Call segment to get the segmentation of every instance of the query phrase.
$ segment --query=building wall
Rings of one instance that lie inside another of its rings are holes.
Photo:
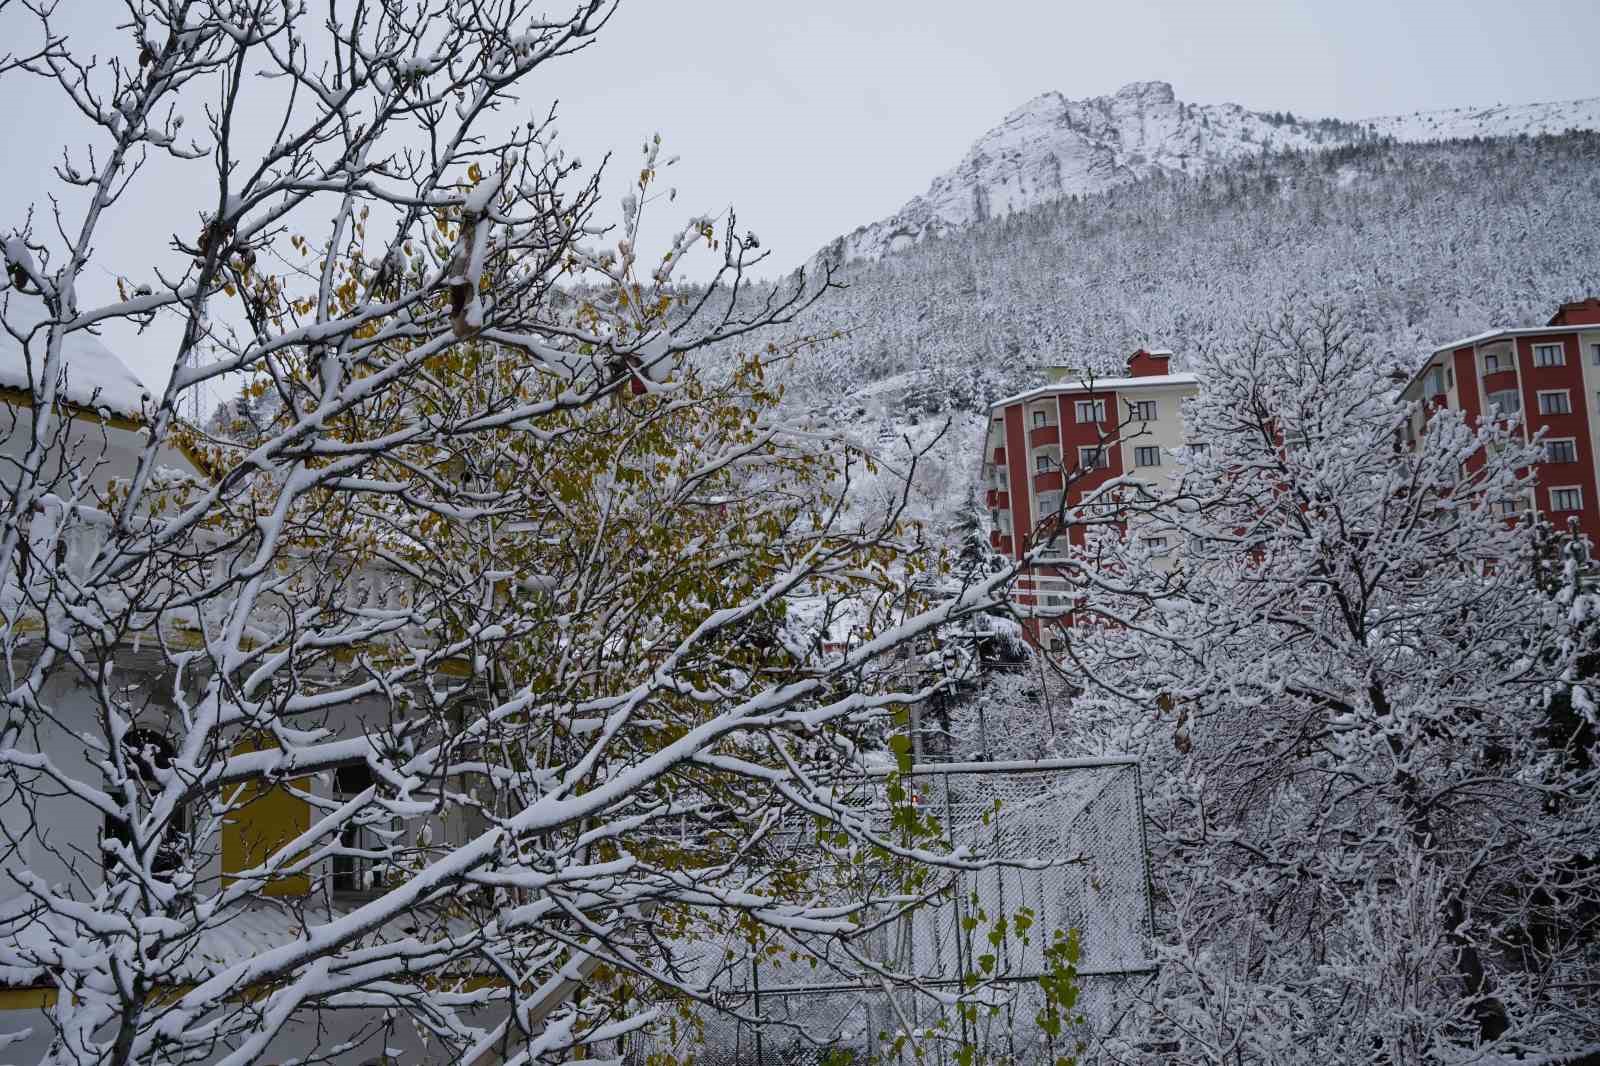
[[[1007,490],[1002,492],[992,478],[984,491],[991,512],[1010,514],[1012,534],[997,530],[990,543],[1009,558],[1019,558],[1032,534],[1040,534],[1041,500],[1058,500],[1065,491],[1067,506],[1074,506],[1112,480],[1129,474],[1168,488],[1182,475],[1176,450],[1188,443],[1182,419],[1181,401],[1198,390],[1186,380],[1167,384],[1147,372],[1151,384],[1119,389],[1065,389],[1019,400],[993,412],[985,444],[985,462],[1006,469]],[[1020,577],[1012,598],[1024,616],[1024,629],[1037,641],[1051,620],[1069,616],[1068,589],[1057,568],[1045,564]],[[1107,467],[1086,472],[1067,489],[1066,481],[1078,471],[1079,447],[1097,447],[1106,438]],[[1128,416],[1127,404],[1149,398],[1157,403],[1155,420],[1125,427],[1130,439],[1116,440],[1121,421]],[[1103,418],[1093,421],[1079,421],[1076,406],[1079,401],[1102,401]],[[1161,451],[1159,466],[1136,467],[1136,448],[1153,445]],[[1085,546],[1085,530],[1073,526],[1062,539],[1061,550]],[[1048,470],[1037,468],[1040,456],[1049,457]],[[1043,425],[1036,424],[1036,413],[1043,416]]]
[[[1492,334],[1434,356],[1405,387],[1402,398],[1418,406],[1411,423],[1416,436],[1434,407],[1426,375],[1430,367],[1449,364],[1453,371],[1453,386],[1447,390],[1445,406],[1463,411],[1472,426],[1490,413],[1489,397],[1500,391],[1516,391],[1522,433],[1527,440],[1542,430],[1546,439],[1572,439],[1577,460],[1571,463],[1538,463],[1535,469],[1537,484],[1532,503],[1537,514],[1559,526],[1576,516],[1580,530],[1600,546],[1600,353],[1600,323],[1591,324],[1581,315],[1567,315],[1575,329],[1553,328]],[[1577,512],[1553,512],[1551,490],[1565,487],[1581,488],[1583,508]],[[1564,366],[1535,367],[1532,350],[1539,344],[1560,344],[1565,354]],[[1540,413],[1539,393],[1566,390],[1571,407],[1570,413]],[[1493,372],[1486,370],[1486,357],[1494,352],[1503,356]],[[1481,454],[1468,459],[1469,470],[1482,464]]]
[[[1581,402],[1587,417],[1590,453],[1600,463],[1600,359],[1597,355],[1597,350],[1600,346],[1600,324],[1576,333],[1576,341],[1579,349],[1582,386],[1582,397],[1574,396],[1575,407]],[[1600,465],[1590,474],[1597,503],[1600,504]],[[1591,541],[1600,549],[1600,538],[1590,531]]]
[[[1600,544],[1600,487],[1596,484],[1594,435],[1580,350],[1576,333],[1516,338],[1526,428],[1530,436],[1543,430],[1546,438],[1572,438],[1578,455],[1575,463],[1539,463],[1537,472],[1536,507],[1560,528],[1570,517],[1578,517],[1580,529],[1595,543]],[[1581,512],[1556,512],[1552,505],[1551,490],[1574,485],[1582,490]],[[1540,367],[1533,365],[1533,347],[1538,344],[1560,344],[1566,355],[1564,366]],[[1569,414],[1542,414],[1539,409],[1540,392],[1566,391],[1572,409]]]
[[[103,419],[90,412],[80,410],[57,422],[50,432],[61,435],[49,450],[54,463],[45,470],[45,480],[67,473],[59,466],[62,457],[69,457],[79,463],[79,473],[87,475],[87,482],[95,494],[103,496],[113,480],[130,478],[147,441],[145,432],[137,423],[118,417]],[[33,434],[33,409],[25,405],[16,405],[0,400],[0,492],[9,484],[15,488],[15,465],[25,454]],[[194,476],[200,473],[190,458],[171,446],[158,449],[157,460],[159,465]]]

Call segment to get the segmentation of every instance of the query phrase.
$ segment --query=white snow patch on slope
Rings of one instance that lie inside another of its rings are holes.
[[[1557,134],[1576,129],[1585,130],[1600,129],[1600,97],[1577,100],[1484,108],[1463,108],[1372,118],[1364,123],[1380,135],[1408,142],[1550,134]]]

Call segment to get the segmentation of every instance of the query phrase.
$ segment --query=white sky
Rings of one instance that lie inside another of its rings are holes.
[[[1079,97],[1110,93],[1131,80],[1170,80],[1181,100],[1350,118],[1426,109],[1533,102],[1600,95],[1600,0],[1110,0],[1106,2],[994,0],[980,4],[950,0],[628,0],[591,52],[546,68],[523,92],[531,110],[560,101],[562,139],[588,162],[614,147],[620,154],[606,191],[619,194],[643,138],[657,129],[682,161],[670,175],[682,210],[719,212],[731,204],[773,252],[772,267],[790,269],[839,233],[889,214],[960,157],[970,143],[1020,103],[1048,89]],[[6,210],[0,231],[10,232],[54,184],[47,166],[75,122],[59,96],[41,83],[14,77],[3,82],[0,134],[8,148],[0,179]],[[139,205],[139,217],[109,231],[99,251],[108,270],[127,271],[145,243],[177,230],[193,234],[198,207],[157,183]],[[126,50],[126,38],[112,29],[123,6],[114,0],[62,0],[58,18],[86,50]],[[158,388],[168,371],[156,345],[117,345],[138,374]],[[25,27],[14,4],[0,18],[0,34],[14,47]]]

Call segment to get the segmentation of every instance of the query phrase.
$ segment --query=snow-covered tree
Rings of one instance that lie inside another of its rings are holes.
[[[725,957],[684,957],[711,930],[753,951],[786,950],[890,982],[853,935],[869,906],[933,893],[938,870],[981,861],[948,855],[900,791],[896,813],[844,804],[838,793],[902,713],[948,683],[912,651],[950,621],[1001,603],[1012,569],[988,571],[936,601],[912,593],[928,560],[899,506],[851,509],[860,452],[778,418],[764,350],[707,362],[694,354],[789,317],[825,283],[768,289],[753,311],[738,296],[756,246],[727,220],[694,219],[657,251],[640,248],[640,224],[667,161],[649,141],[613,228],[600,225],[598,183],[555,146],[547,119],[512,125],[513,94],[531,73],[589,43],[612,11],[598,0],[549,20],[508,1],[358,5],[327,20],[276,0],[128,0],[128,54],[92,65],[39,14],[44,44],[6,76],[39,78],[69,95],[91,142],[67,153],[55,219],[18,216],[6,238],[1,314],[16,358],[0,514],[0,814],[0,980],[38,991],[44,1061],[107,1064],[371,1058],[421,1035],[430,1061],[557,1062],[648,1026],[661,995],[706,1002]],[[91,330],[154,323],[173,338],[171,381],[148,403],[92,381]],[[112,251],[109,220],[136,211],[151,173],[207,187],[200,220],[175,219],[169,259]],[[179,417],[207,384],[243,397],[206,432]],[[699,245],[719,256],[718,288],[676,288],[681,261]],[[869,899],[840,896],[826,871],[898,870]],[[853,624],[835,648],[812,622],[848,610]],[[814,848],[774,846],[799,825]]]
[[[1414,450],[1406,447],[1408,422],[1422,417],[1394,401],[1392,374],[1336,309],[1291,312],[1235,349],[1202,358],[1203,393],[1187,413],[1190,434],[1209,448],[1194,458],[1181,497],[1151,511],[1185,547],[1175,571],[1157,573],[1129,549],[1118,564],[1130,584],[1126,595],[1094,595],[1069,659],[1081,668],[1086,719],[1123,718],[1152,763],[1152,848],[1159,893],[1165,901],[1161,978],[1150,992],[1142,1051],[1165,1048],[1184,1061],[1227,1063],[1486,1061],[1485,1055],[1542,1054],[1570,1062],[1600,1046],[1592,978],[1600,951],[1594,920],[1600,900],[1600,799],[1590,674],[1595,604],[1581,563],[1549,568],[1536,524],[1514,512],[1530,498],[1533,451],[1513,426],[1468,424],[1457,412],[1432,412]]]

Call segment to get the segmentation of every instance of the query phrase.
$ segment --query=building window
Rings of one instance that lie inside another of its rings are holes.
[[[1191,457],[1199,457],[1208,455],[1210,450],[1209,444],[1202,442],[1196,442],[1185,445]]]
[[[126,764],[133,773],[135,786],[141,794],[141,806],[146,805],[164,787],[160,780],[162,772],[171,770],[175,756],[175,748],[168,738],[155,730],[141,727],[129,730],[122,739]],[[179,808],[169,822],[151,863],[152,872],[159,875],[175,872],[182,864],[188,837],[187,808]],[[105,820],[104,835],[109,840],[114,840],[125,846],[132,845],[133,836],[129,824],[120,818],[109,817]]]
[[[1551,463],[1573,463],[1577,461],[1577,456],[1574,438],[1548,440],[1544,442],[1544,461]]]
[[[1580,487],[1562,487],[1550,489],[1551,510],[1557,512],[1574,512],[1582,510],[1582,491]]]
[[[1159,466],[1161,464],[1160,449],[1156,446],[1141,446],[1135,448],[1135,460],[1136,466],[1143,467]]]
[[[1036,455],[1036,473],[1046,473],[1052,471],[1057,465],[1055,459],[1051,456],[1046,454]]]
[[[1570,414],[1571,410],[1569,391],[1563,390],[1543,391],[1538,393],[1539,412],[1543,415]]]
[[[1048,422],[1048,417],[1045,411],[1035,410],[1032,414],[1033,426],[1036,428],[1045,426]]]
[[[1075,403],[1075,418],[1080,423],[1092,423],[1097,424],[1105,421],[1105,406],[1103,400],[1080,400]]]
[[[1108,466],[1106,451],[1103,447],[1079,447],[1079,467],[1086,470],[1102,469]]]
[[[1164,554],[1167,550],[1168,541],[1166,537],[1162,536],[1153,536],[1149,537],[1141,538],[1141,542],[1147,550],[1152,554]]]
[[[1533,366],[1538,367],[1557,367],[1565,365],[1564,345],[1558,344],[1538,344],[1533,346]]]
[[[1484,373],[1488,374],[1496,372],[1500,369],[1500,357],[1498,353],[1486,353],[1483,358]]]
[[[1430,368],[1427,378],[1428,386],[1427,391],[1430,396],[1444,395],[1447,391],[1443,368],[1437,365]]]
[[[1520,512],[1522,508],[1516,498],[1503,498],[1494,502],[1493,507],[1496,512],[1505,516],[1513,516]]]
[[[1600,343],[1591,343],[1590,347],[1591,353],[1591,363],[1596,366],[1600,366]]]
[[[1136,421],[1148,422],[1157,420],[1157,403],[1153,400],[1142,400],[1129,403],[1131,418]]]
[[[1007,488],[1008,484],[1008,471],[1003,467],[998,467],[995,469],[996,483],[997,487],[1003,490]]]
[[[1520,412],[1520,398],[1516,389],[1507,389],[1488,394],[1489,408],[1497,415],[1504,417]]]
[[[340,853],[334,856],[332,862],[332,892],[340,894],[363,894],[380,890],[378,867],[380,861],[375,854],[381,850],[382,844],[374,828],[367,824],[346,824],[340,831]],[[344,801],[352,800],[373,785],[373,777],[369,766],[364,763],[336,768],[334,786],[335,798]]]

